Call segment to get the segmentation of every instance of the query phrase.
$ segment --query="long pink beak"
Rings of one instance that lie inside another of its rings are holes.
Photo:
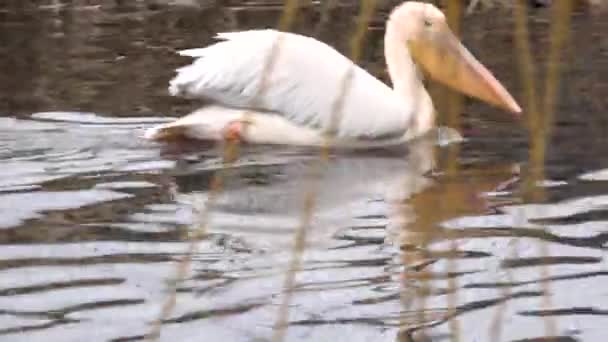
[[[448,29],[437,35],[430,44],[434,46],[422,46],[417,43],[414,49],[419,51],[413,53],[417,60],[434,79],[447,85],[465,94],[479,99],[515,114],[521,114],[522,110],[512,96],[492,74],[489,70],[480,63],[459,41]]]

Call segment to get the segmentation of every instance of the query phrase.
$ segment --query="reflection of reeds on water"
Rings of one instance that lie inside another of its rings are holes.
[[[448,114],[447,126],[457,129],[461,128],[460,115],[462,107],[462,97],[454,91],[450,91],[448,98],[448,108],[446,109]],[[460,26],[462,14],[462,1],[458,0],[450,0],[447,5],[447,16],[448,24],[456,36],[460,36]],[[448,282],[448,292],[447,296],[448,312],[452,312],[458,304],[457,291],[458,286],[457,281],[457,277],[449,277]],[[458,172],[458,162],[459,146],[457,145],[451,148],[449,153],[447,169],[448,175],[453,174]],[[449,326],[451,333],[452,341],[460,341],[460,331],[457,317],[453,317],[449,322]],[[457,272],[455,258],[448,258],[448,273],[453,273]],[[453,199],[449,192],[442,196],[442,202],[447,201],[448,205]],[[457,248],[455,239],[451,239],[450,244],[450,252],[455,253]]]
[[[526,117],[528,127],[535,127],[538,116],[538,111],[535,78],[535,68],[532,59],[532,54],[529,41],[527,5],[526,1],[515,0],[513,10],[514,18],[514,35],[519,67],[519,73],[522,84],[523,94],[523,106]],[[507,301],[503,301],[498,305],[492,321],[490,325],[489,338],[494,341],[500,340],[502,332],[502,321],[505,315],[507,308]],[[514,239],[510,245],[510,254],[512,258],[516,258],[518,254],[518,240]],[[505,271],[507,281],[511,283],[515,281],[511,269],[507,268]],[[500,289],[502,297],[507,298],[511,295],[510,287],[504,287]],[[527,184],[524,189],[528,188]]]
[[[167,292],[167,297],[164,302],[160,312],[159,317],[152,326],[151,332],[146,336],[153,341],[159,340],[163,322],[167,320],[171,314],[176,304],[177,288],[180,282],[185,279],[189,271],[192,258],[198,247],[198,241],[205,235],[210,213],[210,207],[212,207],[218,194],[221,192],[224,180],[224,173],[225,167],[221,167],[212,177],[210,183],[208,199],[204,209],[200,214],[198,226],[192,235],[191,240],[186,253],[182,259],[178,263],[175,274],[169,282]],[[269,79],[274,67],[277,57],[280,54],[281,42],[280,36],[273,46],[264,66],[260,85],[252,101],[253,108],[263,96],[269,84]],[[283,8],[283,12],[280,19],[279,26],[279,30],[289,30],[293,22],[298,6],[298,0],[287,0]],[[228,166],[238,157],[238,144],[234,141],[227,141],[223,147],[223,160],[224,166]],[[244,129],[247,129],[247,123],[250,112],[244,111]]]
[[[428,247],[431,241],[435,239],[440,232],[436,226],[436,218],[432,215],[420,215],[415,222],[403,226],[403,244],[401,260],[405,267],[401,279],[401,287],[400,296],[403,313],[414,308],[416,315],[415,327],[421,327],[427,324],[430,320],[428,313],[431,308],[426,308],[426,299],[435,292],[430,283],[434,275],[423,268],[419,269],[413,265],[424,265],[431,257]],[[432,83],[430,91],[434,94],[438,109],[437,115],[438,121],[452,128],[459,129],[461,125],[462,96],[447,87]],[[451,337],[455,341],[460,340],[460,330],[456,314],[456,309],[458,301],[457,277],[448,277],[447,302],[447,310],[443,313],[444,318],[451,317],[448,321]],[[447,2],[446,13],[448,25],[456,36],[460,36],[460,26],[463,10],[461,0],[451,0]],[[441,195],[433,198],[432,207],[441,210],[462,199],[453,197],[460,195],[439,184]],[[459,166],[458,161],[459,149],[457,145],[449,147],[445,168],[448,176],[457,175]],[[454,258],[448,257],[446,274],[456,274],[456,262]],[[447,254],[454,256],[457,252],[456,241],[452,239]],[[411,329],[409,322],[405,316],[401,326],[405,330]],[[419,286],[414,290],[412,290],[411,282],[418,282]],[[408,221],[404,218],[410,213],[403,211],[404,222]],[[447,71],[453,73],[457,72],[456,68]],[[416,201],[417,194],[411,200]]]
[[[332,140],[332,135],[340,118],[344,101],[347,97],[352,80],[353,68],[349,68],[343,77],[340,91],[332,106],[332,110],[329,127],[326,138],[321,150],[320,162],[312,164],[309,178],[306,182],[306,187],[304,191],[304,206],[300,223],[296,231],[292,255],[285,278],[283,286],[283,297],[274,327],[273,342],[284,341],[289,317],[289,307],[293,294],[295,283],[295,277],[301,265],[301,258],[305,248],[307,232],[310,228],[315,206],[315,200],[320,180],[322,163],[328,161]],[[350,40],[350,56],[354,63],[359,61],[368,25],[376,9],[376,0],[364,0],[361,5],[356,24],[356,29]],[[324,7],[324,12],[330,11],[331,6]],[[328,17],[325,13],[322,17]]]
[[[538,202],[544,199],[543,187],[539,184],[545,179],[545,162],[547,142],[551,137],[554,114],[559,88],[561,61],[562,51],[567,40],[570,26],[570,18],[574,3],[573,0],[554,1],[552,6],[549,56],[547,62],[546,78],[544,84],[544,98],[538,97],[537,69],[533,60],[529,39],[527,5],[527,1],[517,0],[514,7],[515,25],[515,37],[522,87],[524,91],[524,103],[529,133],[530,148],[528,170],[524,179],[522,193],[525,202]],[[507,302],[503,302],[499,307],[492,326],[492,341],[500,338],[500,324]],[[543,282],[543,305],[547,310],[552,306],[549,282]],[[554,321],[550,315],[545,317],[545,332],[547,336],[555,336],[557,331]],[[543,257],[548,257],[547,242],[539,240],[539,254]],[[541,273],[543,278],[550,278],[549,270],[546,265],[541,265]],[[511,247],[511,257],[517,258],[517,245],[515,240]],[[511,272],[507,267],[506,272],[509,283],[514,281]],[[505,297],[509,295],[509,288],[505,286],[502,290]]]
[[[541,133],[533,131],[532,132],[536,139],[542,139],[542,144],[536,144],[537,149],[543,149],[543,165],[546,152],[546,141],[551,138],[552,127],[554,120],[554,111],[556,106],[557,94],[559,88],[561,59],[562,51],[568,37],[573,0],[562,0],[554,3],[552,7],[552,22],[550,35],[551,39],[551,43],[547,65],[547,72],[545,84],[545,95],[542,108],[543,112],[541,123]],[[543,282],[543,290],[545,293],[543,305],[545,309],[551,309],[552,304],[550,294],[549,282]],[[548,315],[545,321],[547,336],[556,336],[557,329],[554,320]],[[547,243],[539,240],[540,256],[548,256],[548,250]],[[544,265],[541,269],[542,276],[546,278],[550,277],[548,266]]]

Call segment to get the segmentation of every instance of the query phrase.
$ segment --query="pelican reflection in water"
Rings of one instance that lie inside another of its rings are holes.
[[[400,148],[396,153],[403,157],[396,158],[392,152],[354,153],[339,153],[331,157],[331,162],[324,163],[320,178],[311,171],[317,161],[316,155],[284,156],[280,149],[257,151],[255,147],[247,148],[250,158],[235,163],[226,178],[222,192],[216,197],[210,208],[213,216],[210,231],[224,233],[241,238],[250,245],[277,251],[289,251],[294,238],[292,234],[300,225],[302,209],[305,201],[305,192],[315,187],[315,201],[307,248],[321,249],[345,243],[336,236],[352,233],[354,227],[374,226],[383,239],[386,226],[396,228],[415,221],[406,201],[414,194],[423,191],[433,184],[433,179],[427,176],[435,166],[434,150],[437,144],[437,128],[433,130],[408,145],[408,154],[404,159]],[[180,173],[194,176],[178,177],[176,200],[201,210],[206,210],[208,202],[206,181],[201,182],[201,168],[206,168],[207,162],[203,160],[200,164],[185,163]],[[365,230],[355,229],[359,233]],[[451,129],[453,135],[458,134]]]

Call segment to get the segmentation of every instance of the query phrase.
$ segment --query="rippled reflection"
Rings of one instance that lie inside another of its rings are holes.
[[[599,239],[584,234],[579,238],[559,232],[565,223],[548,223],[593,208],[592,202],[602,207],[601,196],[577,206],[586,199],[570,200],[563,210],[556,204],[518,205],[508,184],[513,168],[467,168],[458,179],[445,178],[435,156],[435,136],[402,149],[356,153],[345,151],[335,154],[324,169],[302,270],[298,276],[289,337],[304,334],[314,339],[341,335],[347,325],[356,340],[401,332],[414,335],[421,326],[435,326],[441,334],[449,317],[472,317],[462,322],[481,322],[489,310],[506,301],[522,320],[533,315],[566,315],[560,311],[531,311],[543,293],[537,285],[545,280],[557,284],[602,277]],[[161,302],[166,283],[206,203],[210,176],[222,165],[215,149],[171,150],[136,138],[150,120],[112,120],[74,113],[44,114],[28,119],[11,119],[12,130],[1,133],[13,141],[30,136],[13,133],[39,129],[38,136],[58,143],[46,144],[45,153],[33,152],[41,148],[34,143],[21,145],[24,156],[10,157],[13,173],[0,193],[5,204],[0,239],[11,247],[3,252],[0,299],[3,316],[8,319],[3,334],[27,338],[50,333],[56,336],[84,336],[93,326],[103,338],[143,337]],[[316,156],[307,151],[269,147],[248,147],[228,174],[226,186],[213,208],[208,233],[195,257],[193,275],[178,288],[177,309],[165,323],[162,336],[180,338],[201,332],[233,339],[265,338],[270,335],[283,277],[303,199],[302,190]],[[418,288],[418,281],[399,283],[403,271],[400,253],[422,231],[431,231],[424,259],[415,269],[431,272],[426,284],[434,289],[424,305],[424,321],[420,321],[418,306],[405,306],[398,298]],[[448,278],[456,277],[461,285],[455,313],[446,308]],[[537,256],[534,239],[554,242],[560,256]],[[560,272],[544,279],[536,277],[538,265],[560,267]],[[508,245],[514,238],[521,242],[517,260],[510,257]],[[457,250],[448,250],[446,236],[457,238]],[[503,281],[505,268],[511,268],[515,281]],[[113,133],[112,143],[100,143],[109,128]],[[508,286],[514,289],[508,297],[501,297],[499,289]],[[446,261],[454,258],[458,261],[456,269],[447,269]],[[487,331],[470,327],[466,331],[484,336]],[[78,149],[67,141],[78,139]]]
[[[53,330],[62,337],[83,334],[93,325],[117,323],[102,336],[117,338],[145,332],[163,297],[164,284],[197,221],[197,214],[205,205],[209,177],[221,165],[214,151],[174,154],[135,138],[148,120],[111,120],[75,113],[35,114],[34,119],[12,119],[13,129],[2,133],[22,147],[23,155],[10,158],[13,178],[1,193],[4,206],[2,240],[12,243],[0,265],[5,270],[0,300],[4,315],[11,318],[10,327],[1,331],[5,334]],[[271,331],[267,323],[276,313],[276,301],[302,203],[302,190],[315,155],[301,151],[250,147],[230,171],[226,188],[213,208],[209,233],[195,259],[194,275],[179,288],[177,313],[166,322],[168,334],[185,333],[189,325],[217,336],[243,333],[242,338],[256,331],[261,338]],[[388,322],[401,311],[398,302],[382,300],[362,306],[358,314],[352,311],[352,302],[364,302],[395,290],[390,284],[394,275],[396,244],[386,240],[385,230],[406,198],[430,185],[431,180],[424,176],[433,167],[432,150],[434,141],[430,137],[409,148],[392,151],[371,151],[362,155],[346,152],[335,155],[325,169],[304,265],[297,288],[296,310],[293,314],[295,327],[322,311],[324,319]],[[35,143],[18,143],[31,135],[16,136],[14,132],[37,128],[45,124],[45,130],[37,132],[40,141],[47,141],[44,153],[29,153],[39,149]],[[112,143],[101,143],[109,128],[112,132]],[[394,314],[380,314],[388,308]]]

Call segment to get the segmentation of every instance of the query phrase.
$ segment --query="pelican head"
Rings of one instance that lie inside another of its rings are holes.
[[[460,42],[447,25],[445,16],[437,7],[427,3],[409,1],[402,4],[392,12],[389,21],[399,31],[399,35],[407,46],[411,56],[416,64],[421,66],[431,78],[465,94],[482,100],[516,114],[521,113],[521,108],[509,93],[487,68],[482,65]]]

